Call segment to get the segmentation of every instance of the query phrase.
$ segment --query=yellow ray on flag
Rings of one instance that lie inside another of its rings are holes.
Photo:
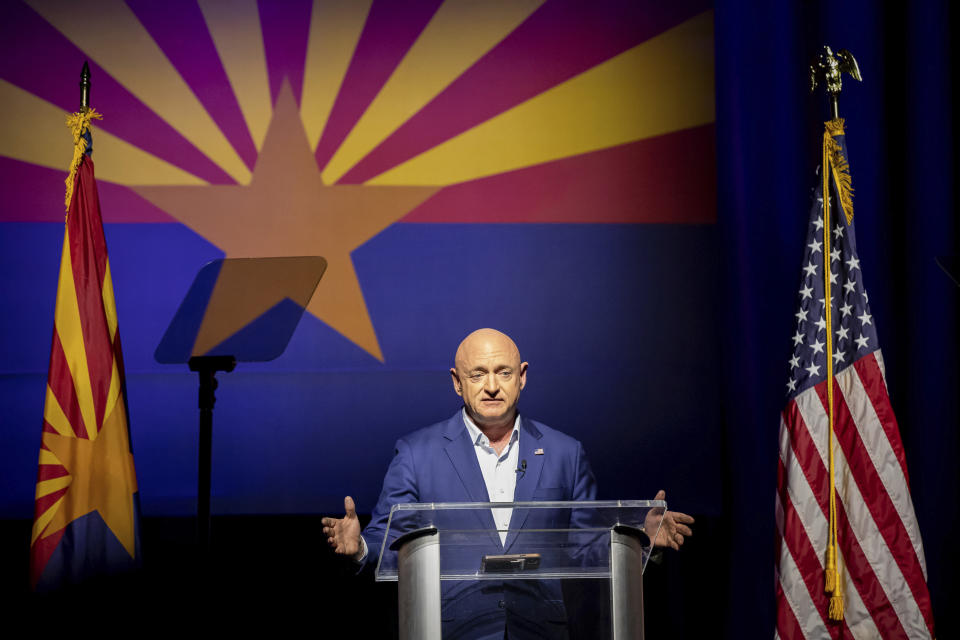
[[[310,148],[315,150],[322,133],[354,52],[368,15],[372,0],[314,0],[311,17],[304,74],[300,113]]]
[[[325,184],[333,184],[375,147],[501,41],[542,4],[544,0],[493,0],[486,2],[471,0],[448,0],[439,9],[379,93],[333,156],[322,174]]]
[[[48,384],[47,388],[44,409],[44,419],[48,423],[61,435],[66,436],[71,436],[76,435],[70,423],[52,390]],[[54,464],[58,461],[48,462],[44,463],[43,458],[44,451],[41,449],[41,464]]]
[[[199,0],[198,3],[249,131],[257,150],[261,148],[272,113],[272,107],[265,53],[258,8],[256,0]]]
[[[70,158],[64,156],[62,149],[64,144],[70,140],[69,133],[64,132],[63,125],[66,115],[63,110],[0,78],[0,102],[4,105],[5,117],[0,118],[0,155],[7,157],[66,172],[69,168]]]
[[[64,502],[64,497],[61,497],[51,505],[41,514],[35,520],[32,530],[31,541],[31,546],[34,543],[53,518],[60,510]]]
[[[206,181],[165,161],[150,154],[114,135],[94,126],[90,127],[96,135],[95,150],[102,170],[98,170],[100,180],[125,185],[193,185],[200,186],[208,184]]]
[[[48,450],[41,448],[39,456],[39,465],[57,465],[61,464],[54,454]]]
[[[7,117],[0,119],[0,155],[42,166],[67,172],[71,159],[62,152],[63,145],[69,143],[70,135],[62,128],[66,114],[64,110],[0,79],[0,101],[4,106]],[[105,131],[97,130],[96,135],[96,154],[103,169],[98,169],[102,180],[127,185],[202,185],[206,182],[156,157]]]
[[[127,5],[121,0],[88,0],[84,2],[64,2],[56,0],[27,0],[29,5],[129,90],[240,184],[249,183],[251,173],[198,99]]]
[[[111,270],[108,262],[105,266],[104,282],[102,289],[102,297],[109,334],[112,343],[115,338],[118,324]]]
[[[72,481],[72,477],[69,475],[65,475],[59,477],[38,482],[36,486],[35,497],[38,498],[51,494],[70,485]]]
[[[449,185],[709,123],[715,121],[713,37],[713,11],[708,11],[697,16],[399,165],[367,182],[376,185]]]

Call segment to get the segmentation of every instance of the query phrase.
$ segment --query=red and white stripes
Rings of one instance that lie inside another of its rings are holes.
[[[823,566],[828,538],[829,484],[827,455],[828,429],[826,381],[805,391],[787,404],[781,418],[777,502],[777,638],[933,638],[933,622],[922,543],[909,491],[909,482],[898,428],[886,391],[880,351],[864,357],[836,374],[834,392],[836,409],[834,449],[840,571],[845,601],[845,618],[839,622],[828,621]]]

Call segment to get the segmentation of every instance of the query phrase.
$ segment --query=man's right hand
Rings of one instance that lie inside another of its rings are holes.
[[[361,529],[359,521],[356,514],[354,500],[348,495],[344,500],[345,517],[339,519],[335,518],[322,518],[323,532],[327,537],[327,541],[337,554],[345,555],[356,558],[362,550]]]

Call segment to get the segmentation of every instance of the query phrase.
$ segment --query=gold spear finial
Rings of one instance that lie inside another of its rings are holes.
[[[835,57],[829,46],[825,45],[820,53],[809,66],[810,79],[810,91],[813,92],[819,84],[824,84],[831,102],[832,118],[838,118],[837,97],[842,88],[842,73],[849,73],[856,81],[863,81],[857,62],[851,53],[845,49],[839,50]]]

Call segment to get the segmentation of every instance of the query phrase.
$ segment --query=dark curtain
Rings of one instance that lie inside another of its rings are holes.
[[[958,152],[953,120],[957,55],[949,29],[960,9],[948,2],[885,3],[863,2],[717,3],[716,12],[719,220],[724,302],[716,312],[725,337],[718,381],[722,389],[726,452],[725,504],[731,549],[726,589],[716,592],[725,613],[725,638],[771,638],[774,630],[774,511],[779,413],[784,404],[788,354],[810,196],[828,104],[822,90],[810,95],[806,67],[822,45],[849,49],[858,60],[864,80],[861,84],[846,76],[838,110],[847,123],[859,252],[887,369],[888,387],[904,441],[912,494],[924,544],[938,637],[960,637],[960,619],[952,594],[958,567],[956,536],[960,499],[957,350],[957,304],[960,291],[934,260],[959,252],[956,217]]]

